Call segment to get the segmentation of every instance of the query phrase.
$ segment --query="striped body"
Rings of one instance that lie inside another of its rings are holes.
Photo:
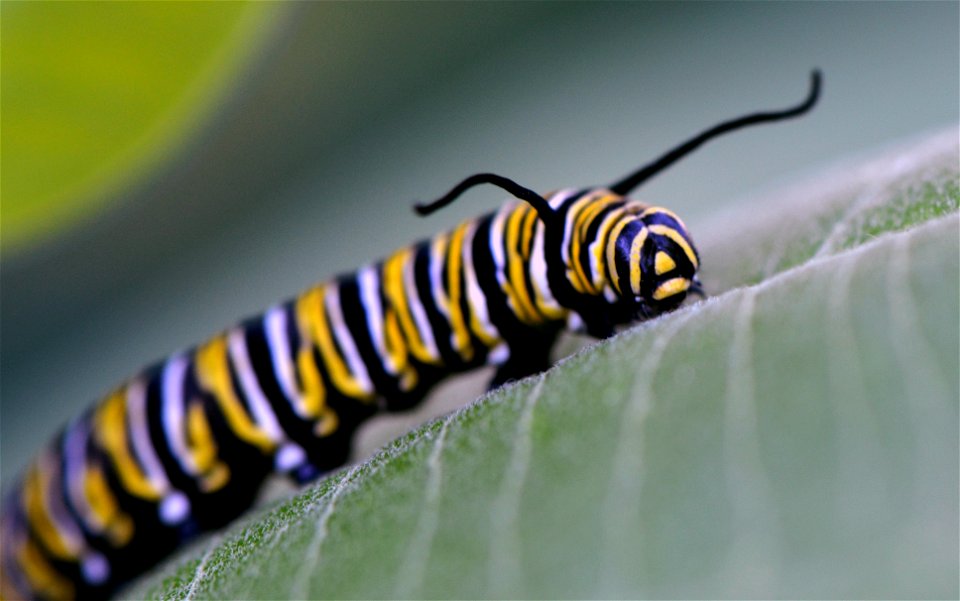
[[[797,117],[809,111],[819,98],[821,74],[814,70],[806,100],[786,110],[755,113],[721,123],[694,136],[606,188],[560,191],[544,197],[502,176],[485,172],[470,176],[433,203],[414,207],[423,215],[445,206],[476,184],[493,184],[527,203],[508,203],[496,213],[463,223],[450,232],[396,252],[383,261],[314,288],[133,377],[68,426],[34,461],[3,503],[0,519],[0,597],[77,598],[102,597],[161,559],[194,534],[224,525],[249,507],[262,483],[272,472],[286,473],[302,483],[346,462],[357,426],[379,410],[401,410],[416,404],[441,378],[486,364],[498,366],[491,387],[547,369],[554,340],[564,327],[602,338],[612,335],[616,326],[652,317],[678,307],[689,293],[703,294],[696,276],[700,260],[682,222],[668,210],[627,200],[625,195],[711,139],[743,127]]]
[[[512,202],[490,215],[463,223],[450,232],[400,250],[383,261],[318,286],[135,376],[70,425],[34,461],[4,504],[2,520],[2,596],[62,598],[100,596],[159,561],[194,533],[222,526],[250,506],[261,484],[273,472],[286,473],[302,482],[345,463],[356,427],[379,410],[409,409],[442,377],[489,363],[499,366],[493,385],[545,369],[553,342],[565,326],[605,338],[616,325],[647,318],[678,306],[699,269],[698,257],[683,226],[671,212],[630,201],[605,189],[559,191],[545,198],[563,221],[563,228],[548,228],[529,204]]]

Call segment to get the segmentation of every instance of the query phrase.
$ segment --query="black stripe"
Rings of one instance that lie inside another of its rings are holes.
[[[367,313],[371,309],[364,306],[361,297],[357,274],[351,274],[346,276],[341,276],[338,280],[340,287],[340,304],[345,323],[376,391],[382,396],[389,397],[399,393],[397,377],[389,373],[374,346],[371,336]],[[377,282],[374,292],[380,295],[381,307],[386,301],[383,296],[382,288]]]
[[[632,290],[630,276],[631,271],[630,260],[633,242],[645,225],[639,220],[634,220],[624,227],[617,239],[616,267],[619,279],[622,297],[631,298],[634,294]],[[641,260],[641,284],[650,279],[643,277],[649,273],[642,260],[645,254],[644,248],[652,242],[649,234],[640,250]]]
[[[199,492],[196,481],[189,473],[185,472],[173,452],[163,427],[163,374],[169,360],[161,366],[153,366],[144,372],[143,377],[147,378],[146,395],[146,405],[147,425],[151,443],[167,477],[173,487],[182,490],[191,498]],[[185,421],[177,426],[185,430]],[[185,401],[182,408],[185,417],[186,405]]]
[[[611,204],[596,214],[587,229],[585,236],[587,243],[581,245],[578,259],[584,267],[589,279],[591,274],[590,267],[591,263],[590,258],[590,244],[595,242],[601,225],[606,217],[612,212],[622,207],[625,203],[621,202],[617,202]],[[602,257],[605,253],[605,246],[601,251]],[[605,259],[601,259],[601,264],[606,263]],[[602,244],[604,241],[598,241]]]
[[[479,221],[472,248],[475,269],[478,283],[486,299],[488,312],[491,321],[504,338],[509,338],[514,333],[520,333],[525,327],[509,305],[508,298],[502,289],[496,275],[497,269],[492,250],[492,245],[497,244],[503,247],[504,243],[503,236],[491,241],[492,227],[495,215],[489,215]]]
[[[466,250],[468,244],[472,244],[472,239],[467,239],[471,229],[468,225],[464,230],[464,239],[460,248],[459,287],[459,304],[465,330],[468,336],[468,344],[473,351],[473,355],[469,360],[465,360],[457,353],[457,363],[452,364],[451,368],[456,371],[461,371],[485,364],[487,354],[489,350],[483,342],[476,336],[470,324],[473,318],[474,311],[469,298],[467,272]],[[447,292],[448,298],[452,297],[447,267],[451,256],[450,251],[452,247],[448,247],[444,263],[445,285]]]
[[[426,241],[418,244],[415,248],[415,260],[414,265],[417,294],[425,311],[443,364],[448,366],[460,364],[459,355],[454,351],[451,340],[452,330],[446,318],[440,310],[431,285],[430,270],[432,260],[431,253],[431,241]],[[441,264],[441,284],[446,291],[446,271]],[[381,279],[382,284],[382,269],[380,269]]]
[[[14,492],[16,496],[9,507],[4,507],[4,512],[12,510],[13,514],[12,526],[19,529],[24,542],[29,541],[38,549],[47,563],[60,575],[81,589],[83,588],[78,564],[57,559],[44,543],[31,524],[27,516],[27,509],[24,505],[22,497],[26,480],[22,479]],[[7,541],[3,544],[5,549],[11,541]],[[29,578],[24,581],[30,583]]]
[[[184,393],[188,406],[198,398],[210,429],[212,437],[217,448],[217,456],[230,467],[230,479],[225,488],[241,484],[235,481],[242,480],[247,483],[259,478],[261,480],[269,470],[270,460],[257,448],[244,441],[230,426],[215,396],[201,387],[196,371],[196,348],[191,354],[192,361],[184,382]],[[233,375],[233,370],[228,361],[232,387],[237,388]],[[244,469],[235,469],[239,465]]]
[[[286,398],[273,365],[273,361],[266,332],[265,317],[260,316],[248,320],[242,324],[250,362],[254,373],[254,378],[267,399],[276,419],[287,438],[305,449],[314,444],[313,421],[301,418],[296,412],[292,404],[295,400]],[[300,370],[294,369],[298,375]]]
[[[64,504],[86,540],[91,543],[97,536],[87,528],[78,508],[74,506],[67,491],[69,490],[69,481],[65,459],[61,464],[60,478]],[[67,441],[73,431],[81,427],[89,427],[89,417],[92,411],[88,409],[80,418],[72,422],[60,432],[55,441],[57,452],[60,456],[66,458],[68,454]],[[87,460],[87,449],[90,443],[87,437],[87,445],[83,450],[83,455],[73,459],[79,464],[85,464]]]
[[[294,363],[294,379],[297,390],[302,391],[304,388],[303,378],[296,366],[296,357],[301,345],[303,342],[299,330],[296,317],[296,299],[294,298],[284,303],[281,307],[286,316],[286,336]]]
[[[566,277],[566,266],[563,260],[562,250],[565,228],[550,227],[545,230],[544,239],[544,247],[548,282],[554,297],[560,305],[571,310],[581,312],[584,307],[583,297],[573,287]],[[570,206],[585,194],[592,191],[588,189],[579,191],[563,201],[558,212],[561,217],[556,223],[565,223]]]
[[[319,303],[318,311],[322,311],[323,315],[334,351],[343,363],[347,371],[352,375],[354,375],[347,360],[347,356],[342,347],[337,337],[335,325],[333,320],[327,307],[327,302],[330,292],[330,286],[337,286],[338,282],[334,281],[325,287]],[[327,381],[329,384],[327,388],[329,398],[331,391],[335,395],[360,403],[365,402],[361,399],[351,397],[338,388],[328,376]],[[322,366],[324,372],[330,372],[325,363],[321,360],[317,365]]]
[[[530,267],[531,263],[530,258],[523,259],[524,249],[523,241],[524,235],[524,223],[529,217],[525,216],[520,225],[519,233],[517,243],[517,251],[523,265],[522,276],[523,274],[523,285],[526,287],[527,295],[530,300],[535,315],[540,315],[539,310],[536,305],[536,297],[535,288]],[[534,242],[537,229],[542,222],[538,218],[533,227],[530,242],[530,256],[532,257],[533,242]]]
[[[239,368],[236,364],[234,357],[233,345],[230,340],[236,327],[226,331],[224,335],[224,341],[226,349],[226,355],[230,384],[236,397],[240,403],[247,418],[260,430],[260,426],[251,407],[251,403],[241,382],[239,374]],[[250,363],[249,354],[247,351],[247,359]],[[241,335],[244,333],[241,327]]]

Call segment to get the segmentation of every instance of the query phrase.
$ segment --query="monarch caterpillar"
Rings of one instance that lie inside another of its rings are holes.
[[[487,172],[469,176],[437,201],[415,207],[423,215],[443,207],[477,184],[493,184],[517,198],[491,214],[464,222],[452,230],[395,252],[385,259],[316,286],[298,296],[140,372],[64,428],[34,460],[5,500],[0,524],[0,591],[4,597],[68,598],[102,596],[163,558],[195,533],[224,525],[250,506],[263,480],[276,471],[303,483],[345,463],[357,425],[379,411],[413,407],[441,378],[486,364],[497,366],[491,387],[547,369],[552,346],[562,329],[580,330],[600,339],[612,335],[615,327],[674,310],[690,293],[704,295],[698,277],[700,258],[683,222],[672,211],[625,198],[633,189],[712,138],[741,127],[803,115],[818,101],[821,75],[813,71],[808,96],[795,108],[747,115],[709,128],[608,187],[560,190],[543,196],[505,177]]]

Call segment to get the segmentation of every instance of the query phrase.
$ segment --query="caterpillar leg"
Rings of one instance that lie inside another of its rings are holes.
[[[551,366],[550,355],[554,343],[557,337],[556,331],[544,334],[540,333],[527,336],[523,341],[517,340],[509,344],[510,356],[497,370],[487,389],[492,390],[509,381],[518,380],[537,373],[543,372]]]

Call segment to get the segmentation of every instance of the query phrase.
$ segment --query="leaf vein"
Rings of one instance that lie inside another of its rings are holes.
[[[422,508],[414,534],[414,538],[409,545],[400,569],[397,596],[401,598],[411,598],[416,591],[422,589],[430,551],[437,527],[442,479],[442,465],[441,456],[449,424],[454,414],[444,417],[442,425],[427,462],[428,472],[426,487]]]
[[[492,531],[488,578],[489,586],[496,596],[516,596],[522,581],[521,558],[521,543],[517,529],[523,485],[528,472],[532,443],[531,437],[534,407],[541,394],[546,377],[541,373],[532,391],[528,395],[518,422],[514,439],[515,441],[499,493],[493,504],[491,513]]]

